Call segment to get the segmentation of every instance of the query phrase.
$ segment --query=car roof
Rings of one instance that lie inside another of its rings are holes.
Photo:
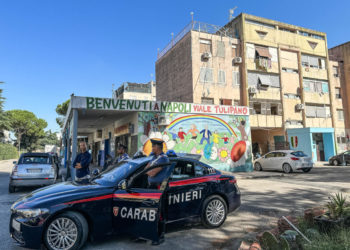
[[[39,153],[41,152],[37,153],[39,152],[35,152],[33,153],[24,153],[20,156],[47,156],[45,157],[52,156],[48,153]]]

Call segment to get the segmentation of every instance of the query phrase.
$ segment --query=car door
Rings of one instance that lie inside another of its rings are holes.
[[[163,165],[157,165],[144,170],[137,174],[133,175],[126,180],[122,180],[119,184],[113,195],[113,226],[116,232],[125,233],[130,234],[135,237],[148,239],[156,242],[159,238],[159,229],[158,224],[160,220],[164,218],[163,212],[165,199],[164,195],[167,189],[169,177],[172,172],[174,165]],[[158,188],[148,188],[147,173],[152,170],[160,166],[168,169],[161,184]]]
[[[169,181],[169,188],[167,194],[167,222],[175,221],[199,215],[203,199],[208,191],[208,183],[215,174],[215,170],[209,172],[208,168],[204,166],[199,162],[186,160],[177,160],[172,174]]]
[[[283,170],[282,168],[283,164],[285,161],[286,153],[282,152],[275,152],[274,157],[272,159],[272,169],[277,170]]]
[[[346,151],[345,153],[344,151],[344,158],[346,163],[349,164],[350,162],[350,151]],[[343,162],[343,159],[341,159],[341,162]]]
[[[262,164],[262,168],[265,169],[270,170],[268,169],[273,169],[273,167],[274,161],[273,161],[275,156],[275,152],[271,152],[267,154],[266,154],[263,159]]]

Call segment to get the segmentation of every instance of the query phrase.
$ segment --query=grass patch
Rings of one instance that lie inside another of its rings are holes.
[[[302,243],[303,249],[308,250],[326,250],[330,249],[335,250],[350,250],[350,229],[348,228],[340,228],[338,229],[333,231],[327,234],[322,233],[318,235],[309,236],[311,241],[311,244],[304,242]]]

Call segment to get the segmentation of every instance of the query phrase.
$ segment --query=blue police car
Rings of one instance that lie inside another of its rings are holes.
[[[203,224],[210,228],[220,227],[225,221],[227,214],[238,209],[240,205],[240,192],[235,178],[232,173],[217,170],[201,162],[195,158],[185,155],[181,156],[170,152],[169,157],[170,163],[146,167],[152,157],[142,157],[121,162],[92,178],[88,183],[66,182],[53,185],[36,190],[17,201],[11,206],[10,234],[20,245],[30,248],[38,248],[43,244],[49,249],[79,249],[84,245],[89,235],[90,240],[100,240],[109,235],[127,233],[134,237],[146,239],[156,243],[162,239],[167,223],[177,222],[195,218],[200,218]],[[158,186],[149,186],[147,172],[159,167],[166,168],[166,173],[164,178]]]

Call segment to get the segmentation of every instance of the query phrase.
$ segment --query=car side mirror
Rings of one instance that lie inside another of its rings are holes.
[[[17,164],[17,161],[13,161],[13,164]]]
[[[100,170],[98,169],[94,169],[92,173],[93,176],[98,176],[100,174]]]
[[[127,190],[128,186],[127,180],[125,179],[121,180],[118,184],[118,189],[125,190]]]

